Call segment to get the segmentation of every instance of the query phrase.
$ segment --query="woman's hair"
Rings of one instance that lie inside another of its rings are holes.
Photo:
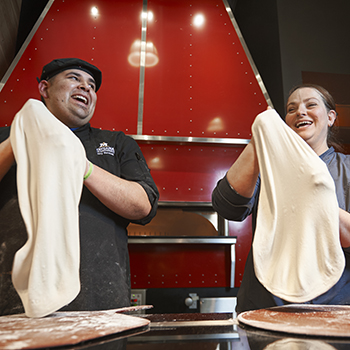
[[[301,88],[312,88],[316,90],[320,95],[325,106],[327,111],[334,110],[337,117],[336,105],[334,99],[330,93],[326,89],[321,86],[314,84],[302,84],[294,87],[289,93],[288,98],[297,90]],[[329,147],[333,146],[337,151],[343,151],[343,149],[337,138],[338,131],[338,127],[334,125],[334,122],[332,126],[328,127],[327,139],[327,143]]]

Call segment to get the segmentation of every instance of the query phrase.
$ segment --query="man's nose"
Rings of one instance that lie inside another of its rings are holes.
[[[81,82],[79,86],[79,87],[85,91],[89,91],[91,88],[91,86],[89,82],[84,82],[86,81],[82,82]]]

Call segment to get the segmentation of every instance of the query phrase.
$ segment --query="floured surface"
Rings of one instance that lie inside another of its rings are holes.
[[[294,304],[281,307],[274,307],[272,308],[249,311],[239,314],[237,318],[240,323],[250,326],[266,330],[297,334],[316,336],[343,337],[350,337],[350,306],[340,305],[309,305]]]
[[[142,318],[115,313],[115,309],[105,311],[56,312],[49,316],[42,318],[28,318],[24,314],[7,316],[0,317],[0,349],[30,349],[72,345],[85,341],[116,334],[145,327],[149,325],[150,321]]]
[[[252,127],[259,165],[261,180],[261,188],[258,207],[256,228],[252,247],[255,274],[263,286],[274,295],[293,303],[302,303],[313,299],[326,292],[338,282],[344,270],[345,260],[339,237],[339,207],[335,191],[335,185],[326,165],[305,141],[284,123],[278,114],[273,110],[263,112],[257,116]]]
[[[291,350],[295,349],[296,350],[336,350],[336,348],[329,344],[321,340],[309,339],[284,338],[284,339],[279,340],[268,345],[263,350],[283,350],[287,349]]]

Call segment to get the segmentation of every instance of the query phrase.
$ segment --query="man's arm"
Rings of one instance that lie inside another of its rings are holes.
[[[14,157],[10,141],[10,138],[7,138],[6,140],[1,143],[0,144],[0,182],[2,179],[8,171],[14,162]]]
[[[93,165],[93,169],[91,175],[84,182],[85,185],[90,191],[94,195],[106,206],[114,212],[123,217],[130,220],[138,220],[147,216],[150,212],[152,208],[146,192],[141,185],[136,182],[126,180],[114,175],[95,165]],[[86,174],[88,171],[89,166],[87,163]]]
[[[347,248],[350,247],[350,213],[344,210],[339,208],[339,224],[340,238],[341,244],[343,248]]]

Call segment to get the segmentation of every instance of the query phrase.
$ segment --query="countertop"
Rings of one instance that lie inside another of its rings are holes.
[[[320,350],[345,349],[350,349],[350,338],[337,338],[294,336],[290,334],[285,334],[265,331],[246,326],[240,325],[236,319],[232,318],[232,314],[167,314],[163,315],[147,315],[147,318],[151,320],[151,326],[148,332],[128,338],[126,350],[142,350],[151,349],[156,350],[160,349],[164,350],[171,349],[194,350],[201,349],[226,350],[242,349],[247,350],[296,349],[316,349]]]
[[[83,344],[73,349],[126,350],[171,350],[175,349],[186,350],[254,350],[278,350],[282,349],[299,350],[308,350],[315,349],[319,350],[350,349],[350,338],[338,338],[295,336],[276,332],[269,332],[241,325],[237,321],[232,314],[217,313],[215,314],[155,314],[139,315],[150,320],[150,325],[147,329],[139,330],[134,333],[125,334],[121,337],[115,338],[111,337],[87,344]]]

